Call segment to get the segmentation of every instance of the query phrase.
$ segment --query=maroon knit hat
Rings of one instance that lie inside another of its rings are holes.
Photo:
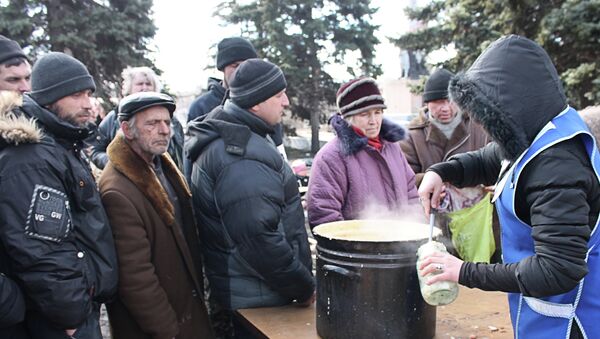
[[[362,77],[360,78],[354,79],[342,85],[336,94],[337,100],[337,104],[340,114],[344,117],[351,116],[373,108],[380,108],[385,109],[386,107],[384,100],[378,87],[374,79],[366,77]]]

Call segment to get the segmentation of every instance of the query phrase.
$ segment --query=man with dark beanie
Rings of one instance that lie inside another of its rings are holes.
[[[252,44],[246,39],[239,37],[230,37],[222,40],[217,44],[216,68],[223,73],[223,80],[213,78],[209,78],[208,83],[208,91],[195,99],[190,106],[188,114],[188,122],[205,115],[222,103],[232,75],[241,62],[248,59],[257,57],[257,54]]]
[[[39,59],[32,69],[32,91],[24,95],[22,104],[1,114],[0,165],[0,235],[3,245],[0,252],[4,273],[17,281],[25,294],[27,309],[25,321],[18,326],[19,330],[27,332],[30,338],[61,338],[70,337],[100,339],[101,335],[99,324],[99,304],[111,298],[116,291],[117,277],[117,264],[111,229],[90,169],[82,153],[83,140],[93,133],[89,121],[91,105],[90,96],[95,89],[95,83],[85,66],[75,58],[62,53],[50,52]]]
[[[206,272],[210,285],[211,297],[217,305],[228,310],[283,305],[295,301],[308,306],[313,300],[314,282],[311,270],[311,260],[303,212],[295,176],[268,136],[281,120],[283,111],[289,104],[285,91],[287,84],[281,69],[270,62],[259,59],[249,59],[242,63],[235,72],[230,83],[231,98],[221,107],[217,107],[202,121],[193,121],[189,127],[190,139],[186,149],[193,163],[191,184],[195,211],[199,221]]]
[[[479,149],[488,143],[489,139],[482,127],[461,111],[448,98],[448,85],[454,74],[445,69],[440,68],[434,71],[426,81],[422,97],[425,104],[424,109],[408,124],[408,137],[400,142],[402,150],[405,154],[409,164],[415,173],[417,186],[419,186],[427,168],[437,163],[442,162],[455,155]],[[437,210],[440,214],[436,219],[437,225],[449,239],[452,235],[449,226],[450,221],[448,213],[469,207],[480,201],[488,193],[483,186],[460,189],[450,185],[447,191],[447,208]],[[499,243],[499,229],[496,222],[496,243]],[[492,222],[491,218],[486,225],[488,231]],[[449,249],[454,250],[454,245],[448,242]],[[481,259],[488,262],[490,257]],[[499,253],[494,259],[499,259]]]
[[[257,57],[257,54],[252,44],[247,40],[241,37],[230,37],[222,40],[217,44],[216,66],[219,71],[223,73],[223,80],[210,77],[208,80],[208,87],[207,92],[203,93],[192,102],[189,108],[188,115],[188,122],[203,117],[215,108],[223,103],[226,98],[230,80],[232,75],[240,63],[248,59]],[[188,158],[184,155],[184,173],[188,183],[190,182],[191,170],[192,164]]]
[[[0,34],[0,91],[14,91],[21,94],[31,90],[30,78],[31,74],[31,67],[26,55],[21,48],[18,43],[5,37]]]
[[[436,69],[426,81],[423,96],[424,108],[420,113],[408,126],[409,137],[401,142],[401,147],[417,177],[417,186],[419,185],[426,169],[433,164],[444,161],[452,155],[478,149],[488,143],[488,137],[479,124],[473,123],[469,116],[465,115],[453,104],[448,99],[448,84],[454,74],[445,69]]]

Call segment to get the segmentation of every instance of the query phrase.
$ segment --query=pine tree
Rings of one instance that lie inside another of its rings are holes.
[[[378,27],[370,23],[372,16],[377,10],[370,7],[370,0],[262,0],[241,4],[235,0],[221,3],[217,12],[225,21],[242,25],[243,34],[249,37],[261,55],[280,66],[285,74],[288,82],[287,92],[290,99],[292,114],[310,120],[312,134],[311,151],[314,155],[319,149],[318,131],[320,123],[325,121],[328,110],[335,102],[335,95],[338,85],[324,68],[328,62],[345,63],[349,51],[360,51],[359,67],[348,66],[348,71],[352,76],[366,75],[375,77],[381,74],[381,67],[373,63],[375,46],[380,42],[373,34]]]
[[[83,62],[95,79],[97,86],[97,95],[106,99],[120,93],[121,72],[127,66],[153,66],[153,62],[147,58],[149,41],[155,34],[156,28],[150,17],[153,0],[137,0],[133,1],[117,0],[94,1],[90,0],[10,0],[6,5],[0,6],[0,33],[17,41],[29,53],[33,60],[49,50],[68,53]]]
[[[432,2],[420,8],[405,10],[409,18],[423,22],[426,28],[413,32],[407,33],[396,39],[390,39],[401,49],[421,50],[427,54],[433,51],[450,46],[456,50],[456,56],[445,62],[444,66],[455,71],[466,70],[489,44],[501,36],[509,34],[519,34],[540,43],[550,55],[564,83],[571,106],[578,108],[600,103],[600,18],[600,0],[552,0],[548,1],[520,0],[497,1],[493,0],[447,0]]]

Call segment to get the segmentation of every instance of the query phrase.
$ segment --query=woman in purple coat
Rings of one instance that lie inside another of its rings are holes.
[[[317,153],[312,166],[307,199],[308,218],[311,228],[326,222],[378,217],[405,216],[408,205],[418,205],[418,195],[415,183],[415,176],[397,142],[405,137],[405,132],[403,128],[383,118],[384,100],[374,80],[370,78],[358,78],[342,85],[337,93],[337,104],[340,112],[332,118],[330,122],[336,134],[335,138],[329,142]],[[417,213],[421,213],[421,208],[417,206]]]

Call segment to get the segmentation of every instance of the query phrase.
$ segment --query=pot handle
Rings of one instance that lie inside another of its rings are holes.
[[[339,274],[348,278],[352,280],[356,280],[360,278],[360,274],[356,272],[337,266],[333,265],[326,264],[321,267],[327,272],[324,273],[333,272]]]

